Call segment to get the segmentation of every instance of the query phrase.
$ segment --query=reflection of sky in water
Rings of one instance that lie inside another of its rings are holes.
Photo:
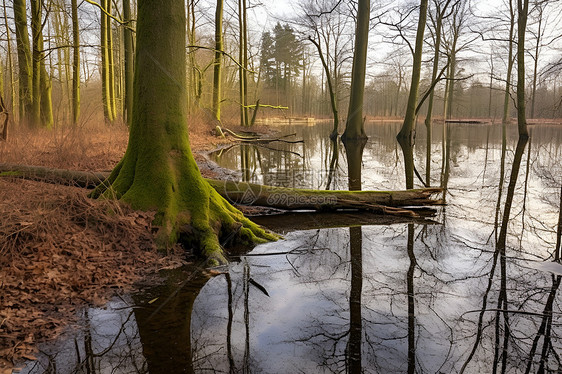
[[[250,347],[247,361],[252,370],[258,372],[279,372],[274,368],[283,368],[282,372],[344,371],[349,324],[349,301],[350,277],[348,229],[322,229],[290,234],[286,241],[258,247],[252,254],[287,251],[300,247],[311,249],[309,254],[264,257],[252,256],[246,258],[250,268],[251,277],[268,291],[270,298],[251,285],[248,299]],[[444,246],[436,251],[430,231],[425,239],[427,246],[416,240],[415,249],[417,264],[414,274],[415,306],[415,338],[418,370],[422,372],[457,372],[464,361],[474,342],[476,312],[482,304],[482,291],[487,284],[491,254],[485,252],[493,249],[490,245],[471,250],[444,232]],[[392,227],[363,226],[363,271],[362,312],[363,330],[362,351],[364,369],[368,372],[403,372],[407,369],[408,337],[408,322],[406,275],[410,261],[407,255],[404,224]],[[216,277],[207,283],[197,298],[193,312],[192,333],[201,337],[195,350],[202,359],[200,367],[228,371],[227,350],[216,351],[216,347],[225,346],[228,319],[225,277]],[[242,291],[244,262],[231,265],[230,272],[235,288],[232,342],[236,369],[243,369],[245,353],[244,295]],[[530,286],[519,277],[531,277],[534,287],[549,286],[547,274],[522,268],[511,262],[508,269],[510,290],[515,305],[522,305],[518,297],[528,291],[511,289],[520,286]],[[490,371],[491,350],[481,350],[470,369]],[[530,318],[512,317],[514,332],[522,334]],[[482,343],[490,349],[491,335],[486,333]],[[496,287],[489,304],[494,304],[498,292]],[[426,226],[427,231],[441,230],[440,226]],[[423,235],[419,226],[415,234]],[[534,323],[529,331],[537,331]]]
[[[521,310],[541,315],[552,283],[550,268],[539,265],[552,253],[557,212],[556,199],[545,199],[550,194],[557,196],[560,181],[544,179],[545,170],[560,176],[560,148],[553,149],[549,142],[560,140],[559,129],[534,127],[528,166],[528,146],[523,157],[509,228],[506,274],[508,306],[497,306],[500,289],[500,264],[498,259],[492,281],[489,277],[494,261],[494,227],[502,151],[499,126],[450,126],[451,137],[448,206],[436,217],[443,225],[415,226],[414,265],[416,371],[421,372],[458,372],[473,349],[480,309],[488,286],[487,309]],[[258,247],[255,252],[280,251],[290,244],[326,248],[309,254],[263,257],[248,257],[252,276],[271,293],[271,301],[250,286],[250,366],[266,372],[288,361],[304,373],[321,365],[326,372],[344,370],[349,326],[349,294],[350,290],[349,241],[347,228],[292,233],[291,241]],[[406,224],[388,227],[363,226],[362,361],[366,372],[402,372],[408,369],[408,313],[406,277],[411,262],[406,249]],[[394,125],[373,125],[368,128],[370,139],[363,156],[363,189],[396,189],[404,186],[402,154],[387,133],[394,134]],[[524,371],[533,339],[541,322],[540,316],[509,313],[512,344],[508,345],[506,365],[507,371]],[[467,366],[467,372],[491,371],[493,365],[496,311],[484,312],[482,337],[473,359]],[[310,168],[318,170],[329,164],[330,150],[329,146],[306,149],[303,158],[294,157],[293,168]],[[210,281],[196,300],[195,310],[206,310],[219,289]],[[441,143],[435,140],[432,149],[432,182],[438,185],[441,177]],[[508,138],[503,188],[507,188],[515,143]],[[414,158],[419,171],[425,173],[425,141],[418,141]],[[345,153],[340,149],[338,188],[346,189],[345,170]],[[239,314],[235,314],[236,328],[244,330],[243,301],[238,302]],[[242,283],[242,265],[232,265],[231,275]],[[560,350],[559,332],[555,327],[552,333],[554,350]],[[223,164],[236,168],[236,152],[233,148],[234,158],[218,160]],[[211,355],[207,358],[214,363],[227,362]],[[554,309],[560,312],[559,295],[555,297]],[[244,353],[244,340],[236,342],[239,351]],[[504,189],[500,205],[500,220],[506,193]],[[266,150],[258,167],[258,176],[267,154]],[[550,366],[557,367],[556,359],[550,354]],[[238,357],[237,368],[243,367],[242,355]],[[481,136],[489,132],[488,144]],[[503,328],[503,320],[499,325],[500,336]],[[225,337],[213,336],[218,342]],[[442,129],[433,132],[440,136]]]
[[[439,224],[413,224],[374,225],[362,227],[362,270],[361,315],[350,317],[350,299],[353,270],[351,264],[350,228],[340,228],[299,231],[288,234],[285,240],[256,247],[252,253],[229,266],[232,289],[232,329],[228,348],[229,300],[227,277],[221,274],[209,280],[195,299],[191,316],[191,342],[194,369],[199,372],[228,372],[287,373],[346,372],[350,353],[350,323],[360,321],[361,359],[364,373],[401,373],[409,370],[409,342],[415,342],[415,371],[419,373],[454,373],[460,371],[475,346],[482,306],[485,298],[487,311],[482,314],[480,339],[465,373],[492,372],[496,348],[498,353],[496,368],[501,372],[504,334],[509,331],[504,372],[525,372],[532,346],[537,346],[530,372],[537,372],[544,339],[538,333],[550,293],[553,318],[549,321],[551,340],[545,371],[556,371],[560,366],[557,356],[562,352],[559,293],[555,286],[561,267],[546,262],[554,248],[562,164],[562,132],[560,128],[532,127],[530,158],[528,144],[523,157],[508,230],[504,285],[507,305],[497,305],[503,288],[501,256],[495,257],[495,221],[502,150],[499,126],[454,125],[450,127],[450,168],[446,207],[439,210],[435,219]],[[154,348],[138,338],[134,317],[128,308],[112,310],[89,310],[95,352],[104,351],[111,341],[118,342],[96,361],[103,372],[146,372],[147,352]],[[309,175],[312,179],[295,177],[296,185],[321,187],[331,158],[329,141],[316,139],[314,128],[285,128],[287,133],[296,131],[306,141],[305,145],[274,145],[280,148],[300,153],[302,157],[286,152],[275,152],[261,148],[250,153],[257,182],[263,172],[279,173],[286,169],[294,176]],[[367,129],[370,139],[363,156],[363,189],[398,189],[404,186],[402,154],[393,137],[400,124],[370,125]],[[432,150],[432,183],[438,185],[441,178],[441,126],[435,126]],[[414,162],[420,174],[425,175],[425,145],[423,126],[419,126]],[[501,217],[515,146],[513,139],[509,137],[507,145],[504,188],[500,205]],[[240,169],[240,148],[231,148],[218,160],[224,166]],[[341,189],[347,188],[345,152],[340,148],[339,165],[334,184]],[[72,340],[57,348],[59,362],[75,362]],[[164,346],[183,337],[167,335],[156,327],[154,343]],[[181,322],[189,319],[188,311],[180,308],[175,319]],[[269,298],[255,284],[244,282],[246,267],[253,282],[267,290]],[[413,231],[413,253],[408,251],[408,231]],[[408,284],[413,287],[412,304],[408,305]],[[507,309],[511,313],[498,313],[497,309]]]

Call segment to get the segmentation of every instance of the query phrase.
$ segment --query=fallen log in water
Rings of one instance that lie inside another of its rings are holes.
[[[412,190],[384,191],[345,191],[297,189],[268,186],[250,183],[230,181],[224,181],[208,179],[208,181],[215,190],[232,202],[244,205],[256,205],[288,210],[329,210],[354,209],[365,210],[388,214],[402,214],[412,216],[418,215],[411,209],[403,209],[403,207],[441,205],[442,200],[431,197],[442,192],[440,188],[428,188]]]
[[[343,191],[298,189],[277,187],[241,182],[206,179],[217,192],[231,202],[244,205],[255,205],[276,208],[286,210],[309,210],[328,211],[352,209],[369,211],[386,214],[410,216],[414,217],[420,215],[416,211],[420,208],[404,208],[442,205],[442,200],[432,197],[442,192],[441,188],[431,188],[391,191]],[[94,172],[76,171],[36,166],[31,166],[8,164],[0,164],[0,177],[12,177],[87,188],[94,188],[109,176],[109,172]],[[427,209],[421,209],[421,215],[426,215]]]

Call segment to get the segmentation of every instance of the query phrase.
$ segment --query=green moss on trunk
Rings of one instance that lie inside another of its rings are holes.
[[[163,0],[156,12],[150,0],[140,0],[138,4],[137,42],[134,87],[133,116],[128,147],[124,157],[114,170],[106,182],[92,192],[94,197],[104,197],[121,199],[137,209],[158,211],[154,223],[159,226],[158,241],[163,247],[182,238],[215,264],[226,262],[220,242],[221,237],[234,237],[248,243],[257,243],[276,238],[248,220],[217,193],[201,176],[190,149],[187,127],[186,98],[185,10],[183,3],[172,0]]]

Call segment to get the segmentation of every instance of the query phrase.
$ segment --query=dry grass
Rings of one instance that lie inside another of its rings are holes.
[[[0,142],[0,163],[11,163],[52,167],[86,171],[107,171],[112,169],[122,157],[126,149],[128,140],[128,128],[120,123],[109,126],[102,123],[78,127],[62,126],[50,131],[46,130],[32,130],[25,128],[11,128],[7,142]],[[190,117],[190,140],[193,151],[207,151],[213,149],[216,145],[229,141],[212,136],[214,128],[210,121],[207,121],[204,112]]]

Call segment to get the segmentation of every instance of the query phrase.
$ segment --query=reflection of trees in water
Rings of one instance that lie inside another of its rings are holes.
[[[61,344],[40,352],[39,359],[31,364],[23,373],[47,373],[51,374],[66,373],[82,373],[86,374],[103,373],[148,373],[147,363],[142,353],[142,347],[136,325],[133,311],[120,302],[114,301],[109,304],[116,309],[107,308],[107,310],[93,308],[84,310],[82,318],[84,327],[75,334],[73,338],[68,340]]]
[[[552,287],[548,293],[546,276],[526,269],[525,259],[517,253],[510,255],[507,251],[508,229],[520,167],[527,140],[521,138],[517,145],[511,171],[500,229],[497,239],[486,289],[483,295],[482,307],[479,312],[473,345],[461,369],[461,373],[466,370],[473,371],[475,365],[480,368],[481,362],[472,362],[478,350],[487,350],[491,344],[494,353],[492,366],[493,372],[517,372],[526,366],[526,373],[538,365],[537,372],[544,372],[545,368],[560,369],[560,361],[551,343],[553,306],[559,283],[552,275]],[[535,357],[535,351],[541,336],[544,337],[543,347],[538,363]],[[496,270],[499,262],[499,288],[494,289]],[[498,301],[495,307],[488,307],[494,299]],[[533,331],[537,331],[535,338],[530,338]],[[494,327],[486,332],[486,326]],[[549,362],[549,356],[555,360]],[[500,184],[499,194],[503,188]],[[539,285],[535,282],[543,280]],[[525,352],[531,352],[528,356]]]

